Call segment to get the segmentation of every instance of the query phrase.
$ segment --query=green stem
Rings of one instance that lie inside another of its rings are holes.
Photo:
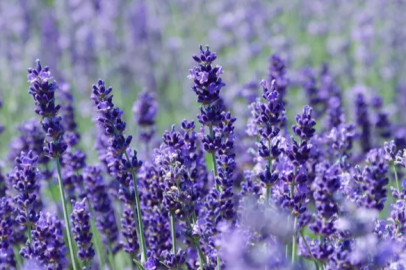
[[[203,269],[204,264],[205,266],[205,261],[204,256],[201,249],[199,240],[197,241],[193,241],[193,242],[195,245],[198,252],[199,261],[200,265],[200,268]],[[192,227],[188,217],[186,217],[186,222],[189,230],[192,230]],[[219,257],[217,257],[218,262],[219,261]]]
[[[266,205],[268,205],[270,204],[269,200],[270,202],[270,188],[271,190],[270,186],[267,186],[266,189]]]
[[[117,269],[115,264],[115,260],[114,259],[112,246],[110,241],[108,241],[108,245],[109,259],[112,269],[113,270]]]
[[[307,249],[313,260],[317,261],[315,257],[313,255],[311,251],[310,247],[307,242],[304,236],[303,231],[304,230],[300,230],[299,233],[303,241],[304,242]],[[317,265],[317,269],[318,269],[318,265],[316,264]]]
[[[221,270],[221,265],[220,258],[217,254],[217,270]]]
[[[13,249],[17,265],[17,269],[21,269],[22,265],[22,258],[19,252],[20,248],[21,247],[17,244],[15,245],[13,245]]]
[[[268,164],[270,172],[272,172],[272,164],[271,149],[271,142],[272,141],[268,140],[268,145],[269,153]]]
[[[200,243],[197,243],[195,244],[198,252],[199,263],[201,267],[202,270],[203,268],[203,267],[205,264],[204,256],[202,251],[200,247]]]
[[[398,176],[397,172],[396,167],[397,166],[393,165],[393,169],[395,176],[396,185],[398,190],[401,191],[399,183]]]
[[[212,159],[212,164],[214,172],[214,175],[215,187],[217,191],[220,191],[220,188],[216,181],[216,178],[218,174],[216,160],[215,153],[213,153],[215,152],[211,153]],[[213,128],[210,124],[209,128],[210,130],[210,135],[214,140],[214,135]]]
[[[90,219],[91,223],[91,229],[94,236],[95,247],[99,262],[100,268],[104,270],[105,266],[104,256],[102,256],[100,248],[101,244],[100,243],[100,234],[95,225],[95,222],[93,218],[95,217],[94,212],[89,200],[87,200],[88,202],[88,207],[92,217],[94,217]],[[111,265],[112,269],[115,270],[115,266]]]
[[[171,232],[172,240],[172,251],[175,256],[177,251],[176,244],[176,237],[175,224],[175,220],[174,213],[172,210],[170,213]]]
[[[67,236],[70,255],[72,261],[72,265],[74,270],[77,270],[77,265],[76,258],[73,251],[73,247],[71,233],[69,220],[67,210],[65,199],[65,197],[62,180],[61,167],[59,157],[55,159],[57,168],[58,177],[58,181],[61,199],[63,210],[64,219],[66,226],[66,232]]]
[[[27,220],[27,225],[28,235],[29,243],[32,244],[31,226],[31,223],[29,219],[28,213],[28,209],[25,209],[25,212]]]
[[[292,238],[292,253],[291,260],[293,264],[295,262],[296,252],[296,246],[297,248],[296,241],[296,228],[298,219],[297,215],[295,215],[294,222],[294,230]]]
[[[145,239],[142,219],[140,202],[136,180],[136,176],[135,171],[133,167],[131,167],[132,177],[134,188],[134,192],[136,204],[138,221],[139,235],[138,234],[139,239],[139,243],[142,250],[141,257],[141,263],[145,263],[147,260],[147,252]],[[126,159],[129,164],[132,164],[128,156],[127,152],[124,152],[125,154]]]

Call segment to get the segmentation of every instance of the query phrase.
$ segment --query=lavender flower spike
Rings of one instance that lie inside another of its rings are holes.
[[[37,168],[38,157],[31,152],[26,155],[23,151],[20,156],[16,160],[17,165],[15,168],[13,173],[8,176],[9,180],[13,185],[14,189],[19,193],[14,198],[14,202],[16,203],[18,212],[16,220],[19,224],[27,228],[28,230],[29,244],[32,244],[31,233],[31,229],[39,217],[36,211],[35,206],[37,199],[39,187],[38,183],[39,177],[39,172]]]
[[[94,101],[100,115],[98,119],[99,124],[104,128],[105,135],[109,137],[108,141],[109,145],[108,151],[109,169],[116,177],[119,181],[121,186],[120,188],[121,198],[123,198],[125,203],[131,203],[133,207],[134,220],[137,220],[137,230],[139,242],[141,249],[141,262],[144,263],[147,261],[147,251],[144,233],[142,216],[136,176],[136,171],[142,166],[142,161],[137,159],[137,153],[135,150],[132,156],[129,156],[130,150],[129,146],[132,140],[132,136],[125,137],[124,132],[127,124],[121,118],[123,112],[118,107],[114,107],[112,91],[112,87],[106,88],[103,80],[99,79],[97,85],[93,85],[93,90],[90,98]],[[132,194],[130,185],[131,179],[134,193],[132,196],[135,200],[136,210],[128,195]]]
[[[45,145],[43,150],[48,157],[55,159],[58,175],[58,181],[60,194],[62,203],[67,236],[72,263],[74,270],[77,269],[75,256],[73,250],[72,240],[68,215],[66,205],[61,172],[60,158],[67,148],[67,145],[64,141],[64,129],[61,123],[61,117],[57,116],[61,106],[55,104],[55,91],[59,89],[55,81],[51,82],[52,78],[49,67],[42,68],[39,60],[36,60],[36,68],[28,68],[28,81],[31,85],[29,89],[28,93],[32,95],[36,106],[35,112],[42,117],[41,124],[43,129],[46,134]]]
[[[95,256],[95,252],[92,246],[92,234],[90,231],[91,226],[90,225],[90,215],[88,210],[86,206],[86,197],[82,201],[76,202],[72,201],[73,206],[73,213],[71,214],[72,224],[72,231],[74,235],[74,238],[77,243],[79,248],[78,255],[79,259],[85,261],[86,266],[90,260]]]

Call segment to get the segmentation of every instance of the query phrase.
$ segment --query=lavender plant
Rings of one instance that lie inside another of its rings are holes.
[[[61,107],[61,106],[55,104],[55,91],[59,88],[54,80],[51,83],[52,77],[49,67],[42,68],[39,60],[36,60],[36,68],[29,68],[27,78],[31,85],[29,91],[33,98],[36,106],[35,112],[41,117],[41,124],[42,128],[46,134],[44,144],[44,154],[55,160],[57,169],[59,188],[63,209],[64,218],[66,229],[66,233],[68,241],[72,264],[74,269],[76,270],[76,258],[73,251],[72,239],[65,198],[65,192],[63,187],[61,171],[60,158],[67,148],[67,144],[65,143],[63,138],[64,130],[61,124],[61,119],[57,115]]]
[[[97,85],[93,85],[93,89],[91,97],[95,103],[100,114],[98,121],[104,129],[104,134],[109,137],[108,141],[109,147],[108,165],[110,170],[120,183],[120,199],[126,204],[131,206],[133,214],[136,227],[137,235],[141,252],[141,262],[144,263],[147,259],[147,249],[145,239],[139,194],[137,184],[136,171],[142,166],[142,161],[137,159],[137,153],[135,150],[130,159],[131,151],[129,148],[132,138],[132,136],[125,137],[124,133],[127,124],[121,118],[123,113],[118,107],[114,108],[112,101],[113,97],[111,94],[112,88],[105,88],[104,81],[98,80]],[[127,232],[126,237],[131,236]],[[132,238],[129,242],[134,242]],[[133,249],[130,253],[134,253]]]
[[[283,1],[247,0],[243,6],[236,1],[174,1],[159,3],[144,0],[90,1],[47,1],[39,3],[23,0],[16,3],[0,0],[0,56],[1,128],[0,159],[8,157],[0,166],[4,175],[0,174],[0,269],[7,269],[198,269],[203,270],[246,269],[404,269],[406,265],[405,244],[406,223],[405,214],[406,123],[402,112],[406,103],[404,33],[404,1],[312,1],[304,5],[301,0]],[[61,84],[55,83],[48,67],[43,68],[39,62],[28,70],[29,91],[41,121],[30,120],[31,108],[21,90],[21,67],[39,53],[55,68],[53,75]],[[189,83],[183,75],[191,63],[188,45],[198,39],[206,39],[213,47],[201,47],[192,58],[196,66],[189,70]],[[105,77],[120,90],[113,92],[99,79],[90,93],[90,82],[99,76]],[[123,113],[132,108],[132,120]],[[195,96],[200,108],[191,106]],[[91,118],[96,118],[97,128],[90,124]],[[198,111],[197,122],[182,119],[192,119]],[[222,68],[214,63],[221,57]],[[136,130],[138,137],[126,136]],[[93,101],[97,112],[91,112]],[[190,83],[192,91],[184,91]]]

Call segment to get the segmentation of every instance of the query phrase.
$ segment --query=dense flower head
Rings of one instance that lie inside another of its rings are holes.
[[[42,164],[46,164],[49,162],[49,158],[44,155],[43,150],[45,135],[36,119],[31,119],[26,121],[18,127],[19,136],[14,138],[11,142],[10,145],[9,157],[8,158],[10,162],[14,162],[15,158],[19,156],[22,151],[27,152],[31,150],[39,157],[38,163]]]
[[[82,119],[76,118],[75,109],[87,118],[88,110],[74,98],[85,80],[82,74],[99,70],[91,58],[79,59],[83,49],[107,41],[119,54],[125,52],[118,36],[111,33],[112,17],[120,18],[120,26],[125,26],[128,16],[117,17],[132,4],[106,6],[101,1],[95,4],[67,5],[73,15],[77,8],[101,14],[104,38],[94,39],[93,32],[81,27],[81,16],[73,20],[79,33],[68,31],[70,37],[86,39],[69,41],[72,61],[84,64],[70,70],[75,79],[72,92],[68,83],[56,84],[49,68],[37,61],[35,68],[28,69],[29,94],[33,97],[39,122],[27,121],[18,127],[19,135],[12,138],[8,155],[9,163],[16,161],[16,167],[4,178],[0,175],[0,269],[33,268],[53,270],[81,267],[88,269],[134,267],[152,270],[171,269],[197,269],[204,270],[227,269],[308,269],[339,270],[406,269],[406,178],[406,133],[402,111],[406,88],[401,86],[399,72],[402,68],[386,61],[400,62],[401,54],[393,48],[394,57],[377,57],[379,64],[352,58],[354,54],[373,55],[371,48],[386,42],[403,44],[401,34],[397,34],[396,42],[384,35],[377,44],[371,42],[373,25],[381,25],[373,15],[374,5],[368,6],[368,13],[337,6],[333,10],[343,18],[359,12],[359,38],[354,50],[347,36],[341,45],[333,39],[314,51],[312,43],[321,43],[316,39],[299,50],[289,36],[270,40],[251,31],[269,25],[268,19],[256,16],[254,21],[247,19],[267,5],[257,3],[237,12],[227,11],[217,19],[218,28],[211,32],[223,55],[232,46],[240,54],[224,64],[230,68],[230,89],[224,93],[223,68],[215,64],[217,56],[208,46],[192,57],[195,64],[189,71],[191,89],[197,95],[198,113],[196,121],[183,120],[178,128],[165,120],[178,117],[178,107],[158,95],[169,91],[181,81],[171,81],[172,74],[180,75],[182,71],[160,72],[161,66],[180,67],[183,58],[178,55],[180,40],[171,39],[168,46],[174,53],[168,58],[157,58],[149,51],[162,49],[161,34],[145,27],[146,4],[142,1],[136,5],[142,12],[141,43],[148,38],[148,46],[135,46],[134,53],[148,56],[147,63],[120,56],[114,64],[103,66],[104,74],[115,74],[126,98],[131,96],[138,87],[130,84],[128,64],[137,64],[145,84],[150,91],[142,91],[133,105],[133,117],[139,137],[135,143],[125,131],[130,128],[125,121],[124,111],[113,103],[113,89],[100,79],[93,86],[90,98],[96,110],[97,130],[80,133],[77,127],[87,129]],[[278,52],[269,58],[268,77],[258,85],[253,66],[265,42],[272,42],[272,51]],[[325,15],[299,27],[316,34],[340,31],[346,25],[321,23]],[[318,5],[305,5],[298,17],[308,19],[310,14],[329,14],[331,7],[324,2]],[[64,218],[70,210],[71,222],[64,220],[68,233],[64,236],[55,181],[59,177]],[[95,166],[88,166],[86,148],[93,135],[99,161]],[[398,84],[391,106],[385,107],[392,95],[377,96],[373,89]],[[312,64],[301,74],[288,71],[288,64],[295,67],[304,63]],[[360,80],[372,88],[356,87],[354,91],[342,91],[341,86],[349,87]],[[244,47],[228,35],[230,30],[246,37]],[[341,61],[315,67],[325,54]],[[154,132],[164,125],[170,127],[163,134],[159,144]],[[306,104],[293,121],[287,119],[299,104]],[[384,14],[391,14],[403,6],[386,5]],[[73,233],[74,249],[65,247],[69,233]],[[162,118],[158,119],[158,100],[164,101]],[[386,21],[381,27],[389,33],[395,25]],[[270,17],[275,18],[285,8],[275,7]],[[282,24],[268,29],[276,34],[286,26]],[[55,208],[57,215],[39,212]],[[143,150],[138,152],[130,147],[133,142]],[[211,11],[227,9],[227,5],[219,5]],[[240,87],[241,80],[249,80],[250,84]],[[127,253],[123,258],[118,251],[122,248]],[[5,106],[15,111],[15,103]],[[72,79],[56,74],[58,78]]]
[[[10,199],[6,197],[2,197],[0,200],[0,268],[5,269],[13,269],[16,267],[16,263],[14,253],[12,249],[11,240],[14,234],[13,229],[13,225],[12,212],[15,210],[12,205]]]
[[[398,154],[401,154],[399,153],[398,153],[396,145],[394,141],[392,139],[392,141],[384,143],[384,148],[385,152],[388,156],[391,161],[395,161]]]
[[[361,172],[361,169],[357,169],[355,174],[353,175],[355,182],[359,183],[363,192],[359,195],[358,202],[359,204],[366,208],[373,208],[379,211],[383,210],[387,195],[386,186],[389,182],[389,178],[385,175],[388,173],[388,166],[384,160],[384,149],[372,149],[368,154],[368,159],[369,163]]]
[[[361,136],[360,141],[362,149],[364,152],[368,152],[371,148],[371,143],[370,139],[371,127],[369,113],[368,109],[368,105],[363,94],[359,92],[356,96],[355,100],[356,120],[357,125],[360,129],[361,131],[360,138]]]
[[[92,242],[92,234],[90,231],[91,226],[90,223],[90,214],[88,210],[86,204],[87,206],[86,197],[81,201],[72,201],[73,207],[73,211],[71,215],[72,223],[72,231],[74,236],[74,240],[77,242],[79,250],[77,254],[80,260],[89,261],[94,257],[95,253]]]
[[[99,79],[97,85],[93,85],[93,89],[91,97],[94,101],[96,105],[97,109],[100,114],[98,121],[100,125],[104,128],[105,134],[110,137],[109,142],[109,151],[111,156],[116,157],[121,157],[125,152],[129,146],[132,140],[132,136],[125,137],[123,133],[126,127],[126,123],[122,121],[121,117],[123,113],[117,106],[115,109],[112,100],[114,96],[109,94],[113,91],[111,87],[107,89],[105,88],[105,84],[103,80]]]
[[[285,105],[284,95],[285,97],[287,89],[287,88],[289,84],[289,81],[286,74],[286,64],[284,60],[280,57],[278,55],[274,54],[269,59],[269,68],[268,72],[269,82],[275,81],[275,88],[276,90],[279,94],[279,100],[283,101]]]
[[[70,85],[66,83],[60,84],[59,100],[60,98],[62,106],[61,109],[62,125],[65,131],[64,138],[66,142],[70,147],[75,146],[79,143],[80,135],[77,131],[77,125],[75,117],[74,99]]]
[[[313,147],[313,145],[306,141],[301,141],[303,142],[299,143],[293,138],[291,138],[291,144],[290,148],[286,152],[290,160],[292,161],[295,166],[303,165],[305,163],[309,160],[311,151]]]
[[[316,122],[314,118],[312,118],[312,108],[306,105],[303,109],[303,113],[296,116],[296,125],[292,125],[292,130],[294,133],[296,135],[302,140],[308,141],[312,136],[313,138],[315,131],[316,131],[314,127],[316,124]]]
[[[158,107],[158,105],[155,99],[156,99],[155,94],[151,92],[145,90],[139,94],[138,99],[134,104],[133,107],[134,118],[140,126],[151,126],[155,124],[155,119],[154,119],[157,113]]]
[[[180,269],[185,264],[186,258],[186,252],[181,250],[179,250],[176,255],[167,251],[165,251],[162,253],[162,257],[164,258],[163,264],[168,268],[166,269]]]
[[[255,106],[255,116],[257,125],[262,126],[266,125],[270,126],[274,126],[279,124],[285,120],[285,110],[283,104],[279,99],[279,95],[275,88],[275,82],[273,81],[271,85],[271,89],[268,89],[265,81],[262,81],[261,84],[264,90],[264,94],[263,97],[268,101],[265,103],[257,102]]]
[[[122,234],[125,240],[121,243],[123,246],[124,251],[125,251],[130,254],[133,254],[137,252],[139,248],[137,233],[135,227],[136,229],[136,220],[134,220],[134,215],[133,210],[130,206],[126,204],[123,211],[123,216],[121,220],[122,226]]]
[[[65,188],[68,192],[68,200],[74,200],[77,196],[83,199],[86,195],[83,188],[83,177],[81,173],[82,169],[86,166],[86,154],[79,149],[76,148],[74,151],[64,153],[60,161],[62,166],[62,178],[63,184]]]
[[[61,222],[54,216],[49,213],[45,214],[41,212],[39,218],[32,231],[32,244],[27,247],[22,249],[20,253],[25,259],[34,259],[38,261],[43,268],[61,270],[67,266],[66,256],[66,248],[63,239],[63,227]]]
[[[199,66],[189,70],[189,74],[188,78],[192,80],[195,85],[191,88],[196,94],[198,98],[198,102],[204,105],[208,105],[213,103],[218,100],[221,88],[225,86],[220,77],[223,71],[221,66],[212,67],[212,62],[217,58],[216,54],[211,52],[208,45],[204,51],[202,46],[200,46],[200,56],[194,55],[193,58],[199,65]]]
[[[100,167],[96,166],[86,166],[83,170],[84,185],[86,189],[87,193],[87,197],[93,210],[95,211],[95,224],[97,228],[101,233],[103,242],[105,243],[109,242],[115,245],[118,239],[118,230],[112,202],[107,190],[102,174]]]
[[[155,118],[157,114],[158,110],[158,104],[156,100],[155,93],[145,90],[138,95],[138,100],[134,103],[132,111],[133,111],[134,117],[137,123],[140,128],[139,135],[141,140],[147,142],[151,140],[155,133]]]
[[[36,205],[38,197],[40,173],[37,168],[38,156],[33,154],[33,152],[23,153],[16,159],[16,166],[11,174],[8,175],[9,181],[17,192],[13,199],[17,206],[18,214],[15,221],[24,226],[31,226],[37,221],[39,217],[36,209]]]
[[[37,107],[34,111],[39,115],[44,117],[49,117],[56,116],[61,106],[54,103],[55,97],[55,92],[58,88],[58,87],[55,81],[51,81],[52,77],[49,66],[42,68],[39,60],[36,60],[36,68],[28,68],[28,81],[31,85],[28,93],[32,95],[34,100]]]
[[[355,126],[353,125],[343,125],[345,126],[340,126],[336,128],[332,128],[330,132],[328,133],[326,137],[328,142],[331,143],[332,148],[340,153],[347,153],[352,149],[353,143],[356,137],[355,130]]]
[[[315,202],[315,204],[318,214],[326,218],[330,218],[334,215],[338,213],[338,207],[337,203],[334,198],[334,194],[340,187],[340,175],[338,163],[330,167],[327,163],[326,166],[320,170],[319,175],[313,183],[314,187],[314,191],[313,195]]]
[[[48,156],[54,158],[59,157],[64,153],[67,148],[67,144],[65,143],[63,138],[64,134],[64,129],[61,123],[61,117],[56,116],[61,107],[60,105],[55,105],[55,91],[59,89],[59,88],[55,81],[49,82],[52,78],[49,67],[42,68],[39,60],[36,60],[36,68],[28,68],[28,81],[31,85],[29,89],[28,93],[32,95],[36,106],[35,112],[42,117],[41,124],[43,129],[46,134],[46,140],[43,151]]]

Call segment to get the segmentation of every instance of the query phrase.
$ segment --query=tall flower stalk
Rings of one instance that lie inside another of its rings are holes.
[[[86,206],[86,197],[81,201],[76,202],[72,201],[73,207],[73,212],[71,216],[73,228],[74,238],[78,245],[79,249],[78,253],[78,257],[84,262],[85,269],[89,269],[88,267],[89,263],[95,255],[95,252],[93,248],[92,239],[92,234],[90,231],[91,226],[90,223],[90,214]]]
[[[55,160],[58,176],[58,182],[62,205],[67,237],[71,259],[74,270],[77,270],[76,259],[74,254],[70,226],[66,204],[62,180],[60,160],[61,157],[68,147],[63,138],[64,130],[61,124],[61,118],[57,116],[61,106],[55,104],[55,92],[59,89],[57,83],[52,78],[49,67],[42,68],[39,59],[36,62],[36,68],[28,68],[28,81],[31,85],[28,92],[33,97],[36,107],[35,112],[42,117],[40,122],[44,131],[46,134],[45,144],[43,150],[47,156]]]
[[[116,178],[120,184],[120,196],[123,202],[131,205],[133,209],[134,219],[136,223],[137,233],[140,249],[141,247],[141,262],[144,263],[147,259],[147,251],[142,218],[139,194],[137,184],[136,173],[143,163],[137,159],[137,152],[135,151],[131,154],[131,150],[129,146],[132,140],[132,136],[125,137],[124,132],[127,124],[121,118],[123,112],[118,107],[114,107],[112,91],[112,86],[106,89],[104,81],[100,79],[93,87],[91,98],[94,102],[100,115],[97,122],[104,128],[104,134],[109,137],[108,158],[107,156],[109,170]]]
[[[189,70],[189,79],[193,80],[194,84],[192,90],[197,94],[197,102],[202,104],[200,108],[201,114],[197,116],[199,121],[203,126],[207,126],[209,130],[209,134],[205,138],[206,144],[209,146],[204,149],[211,154],[214,173],[214,179],[218,176],[216,157],[216,151],[218,150],[220,141],[214,132],[213,127],[218,125],[221,119],[221,114],[223,110],[222,101],[218,102],[221,96],[219,96],[221,88],[225,86],[220,76],[223,72],[222,67],[220,66],[213,67],[212,62],[216,60],[217,56],[216,53],[210,51],[209,46],[208,45],[204,51],[202,46],[200,46],[200,55],[194,55],[193,59],[200,65]],[[220,190],[219,184],[215,181],[216,190]]]
[[[16,166],[12,174],[8,175],[8,179],[12,184],[14,188],[19,193],[14,198],[18,213],[16,219],[17,222],[28,230],[28,245],[32,245],[32,239],[31,232],[32,228],[39,217],[39,216],[36,210],[36,203],[38,199],[39,187],[38,183],[39,181],[39,171],[37,168],[38,157],[31,152],[27,154],[22,151],[20,157],[16,158]]]
[[[236,166],[234,148],[234,123],[237,119],[232,116],[230,112],[226,112],[223,102],[220,98],[220,91],[225,85],[220,76],[223,72],[222,67],[217,65],[213,67],[212,63],[217,57],[216,53],[210,51],[209,46],[204,50],[200,45],[200,55],[193,55],[193,59],[200,65],[189,70],[190,75],[188,76],[194,83],[192,90],[197,94],[197,102],[202,104],[200,108],[200,113],[197,117],[204,128],[208,126],[209,132],[202,140],[204,150],[211,154],[214,174],[214,188],[208,195],[205,205],[207,212],[205,219],[205,226],[201,226],[200,230],[207,230],[206,235],[213,234],[205,239],[209,249],[213,250],[210,254],[210,263],[221,270],[221,262],[219,252],[219,246],[214,244],[218,226],[223,221],[228,221],[234,224],[235,212],[233,201],[234,197],[233,184],[234,179],[233,172]]]

